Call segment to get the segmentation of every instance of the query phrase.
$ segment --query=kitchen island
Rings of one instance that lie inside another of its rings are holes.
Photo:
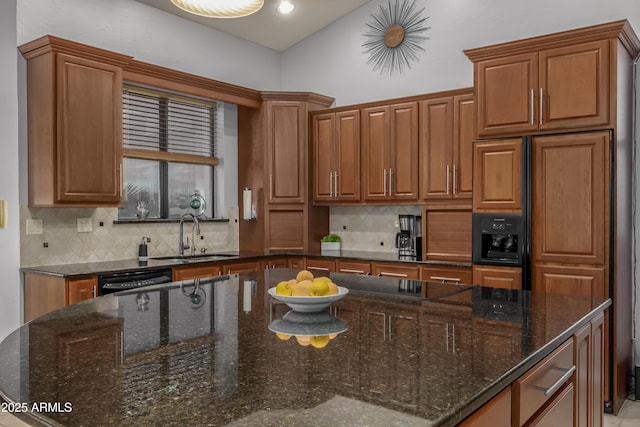
[[[576,337],[610,305],[610,300],[448,284],[411,281],[330,273],[334,282],[349,289],[349,294],[329,307],[320,322],[311,316],[292,316],[288,307],[268,296],[267,289],[296,276],[297,270],[272,269],[264,271],[166,284],[107,295],[57,310],[34,320],[15,331],[0,344],[0,393],[6,409],[33,425],[386,425],[452,426],[459,423],[560,350],[567,354]],[[551,395],[573,393],[578,374],[570,373]],[[325,340],[291,336],[301,331],[310,336],[330,335]]]

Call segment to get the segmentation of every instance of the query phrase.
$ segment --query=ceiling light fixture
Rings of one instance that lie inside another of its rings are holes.
[[[291,12],[295,7],[293,3],[291,1],[287,0],[282,0],[277,7],[276,11],[282,14],[287,14]]]
[[[264,0],[170,0],[174,5],[190,13],[206,17],[223,18],[236,18],[250,15],[260,10],[264,4]]]

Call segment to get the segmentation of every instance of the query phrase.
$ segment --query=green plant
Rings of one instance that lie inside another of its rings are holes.
[[[321,240],[321,242],[341,242],[341,239],[339,235],[335,234],[331,234],[324,236]]]

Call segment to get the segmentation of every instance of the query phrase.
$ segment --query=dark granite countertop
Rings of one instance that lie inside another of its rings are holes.
[[[21,271],[64,277],[75,277],[117,272],[136,271],[143,269],[157,269],[192,264],[236,262],[249,261],[267,257],[297,256],[318,257],[338,258],[354,260],[382,262],[395,262],[425,265],[440,265],[458,267],[471,267],[471,263],[439,261],[423,261],[408,259],[391,252],[361,251],[352,251],[343,250],[339,251],[298,253],[279,253],[239,251],[223,252],[225,256],[214,260],[205,257],[191,259],[182,263],[165,259],[154,259],[154,255],[149,256],[148,261],[140,262],[136,259],[131,259],[110,261],[21,267]],[[216,256],[212,252],[209,256]]]
[[[406,281],[331,273],[332,280],[351,291],[320,315],[290,314],[287,306],[271,298],[265,290],[296,275],[296,270],[277,269],[206,279],[173,283],[108,295],[57,310],[18,328],[0,344],[0,396],[16,410],[29,410],[19,417],[33,425],[167,426],[242,425],[278,426],[355,425],[453,426],[537,363],[610,304],[609,300],[468,286],[413,282],[407,289]],[[285,337],[303,331],[305,335],[332,335],[328,338],[313,339],[316,346],[308,345],[310,338]],[[426,287],[426,299],[419,297],[421,287]]]

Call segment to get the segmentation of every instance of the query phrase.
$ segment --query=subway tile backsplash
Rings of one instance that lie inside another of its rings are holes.
[[[173,255],[178,253],[179,223],[113,224],[117,217],[117,208],[30,208],[22,205],[20,210],[21,266],[31,266],[106,261],[137,258],[138,254],[138,246],[143,236],[149,237],[148,252],[150,257],[156,256]],[[237,251],[239,246],[238,239],[238,207],[227,208],[226,215],[230,222],[201,223],[201,239],[196,235],[196,249],[207,248],[207,252]],[[43,234],[26,234],[26,219],[42,219]],[[90,218],[92,232],[78,232],[78,218]],[[192,223],[186,222],[184,228],[185,238],[191,235]]]
[[[148,248],[149,257],[177,254],[179,227],[177,223],[113,224],[117,217],[117,208],[31,208],[22,205],[20,210],[21,236],[21,266],[30,266],[107,261],[136,258],[139,244],[143,236],[151,238]],[[343,250],[353,250],[391,252],[395,251],[396,222],[400,214],[420,215],[420,206],[340,206],[330,208],[330,231],[341,236]],[[231,207],[226,210],[227,223],[201,223],[201,238],[196,241],[197,248],[206,247],[208,252],[237,251],[239,247],[238,232],[238,207]],[[42,219],[42,234],[26,234],[26,219]],[[78,218],[89,218],[92,232],[78,232]],[[191,224],[185,223],[185,236],[190,236]]]

